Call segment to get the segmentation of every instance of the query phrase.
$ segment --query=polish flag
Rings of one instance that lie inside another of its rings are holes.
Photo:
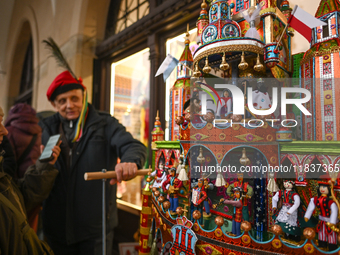
[[[288,21],[288,24],[297,31],[303,36],[311,43],[311,39],[312,29],[319,26],[324,26],[328,24],[326,23],[321,21],[302,9],[300,8],[296,5],[294,8]]]

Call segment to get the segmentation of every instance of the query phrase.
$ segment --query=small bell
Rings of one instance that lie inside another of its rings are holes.
[[[208,57],[206,57],[205,64],[204,69],[203,67],[203,72],[206,73],[210,73],[211,71],[211,67],[209,66]]]
[[[243,148],[242,152],[242,156],[239,161],[241,165],[245,166],[250,165],[250,161],[248,157],[247,159],[246,152],[245,148]]]
[[[203,150],[201,146],[200,149],[199,156],[197,158],[197,162],[201,164],[203,164],[205,161],[205,157],[203,155]]]
[[[195,69],[193,73],[193,77],[196,77],[197,78],[201,76],[201,72],[199,70],[198,65],[198,61],[195,66]]]
[[[222,61],[220,65],[220,69],[224,71],[228,70],[230,67],[228,63],[226,61],[225,53],[223,53]]]
[[[239,69],[244,70],[248,68],[248,64],[245,60],[245,56],[244,52],[242,52],[241,61],[238,66]]]
[[[254,69],[257,73],[258,72],[262,71],[264,67],[262,63],[260,61],[260,57],[258,53],[257,57],[257,61],[255,67],[254,65]]]

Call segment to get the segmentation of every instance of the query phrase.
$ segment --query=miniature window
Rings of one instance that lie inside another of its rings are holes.
[[[120,6],[118,13],[116,24],[116,28],[115,32],[116,34],[122,31],[145,16],[149,13],[149,2],[146,0],[122,0]]]
[[[322,34],[323,39],[324,39],[328,37],[329,37],[329,28],[328,24],[322,27],[322,31],[323,35]]]
[[[236,3],[236,12],[240,11],[240,10],[244,9],[244,0],[237,0]]]

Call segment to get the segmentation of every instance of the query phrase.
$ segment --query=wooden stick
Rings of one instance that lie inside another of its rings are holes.
[[[280,37],[278,42],[277,43],[276,48],[275,46],[274,52],[274,54],[277,49],[283,37],[284,33],[285,33],[287,28],[288,28],[289,24],[290,23],[287,23]]]
[[[91,180],[108,179],[114,179],[117,177],[115,171],[108,171],[104,173],[102,172],[88,172],[84,174],[84,179],[87,181]],[[148,174],[148,173],[152,171],[152,169],[142,169],[137,171],[137,176],[144,176]]]

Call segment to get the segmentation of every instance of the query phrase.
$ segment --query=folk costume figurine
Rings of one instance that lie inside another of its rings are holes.
[[[299,222],[298,215],[298,211],[300,204],[300,197],[297,192],[293,189],[296,182],[288,180],[284,180],[283,184],[284,184],[285,191],[279,190],[274,196],[272,200],[272,206],[275,212],[273,218],[276,224],[280,225],[282,229],[285,234],[286,238],[291,239],[293,238],[296,241],[300,241],[300,237],[302,233]],[[283,201],[282,202],[282,206],[280,210],[276,210],[279,200]]]
[[[271,100],[267,91],[267,87],[266,87],[262,78],[259,78],[257,81],[257,87],[252,93],[253,105],[255,109],[260,110],[265,110],[270,109],[272,105]]]
[[[176,213],[176,209],[178,206],[178,195],[179,191],[182,186],[182,181],[179,180],[176,176],[176,168],[174,167],[173,166],[170,170],[170,174],[168,175],[166,180],[163,182],[162,187],[164,192],[168,192],[170,204],[170,209],[171,213]]]
[[[237,175],[238,181],[235,182],[229,185],[227,189],[227,195],[233,197],[233,189],[237,187],[243,188],[242,189],[243,194],[241,194],[241,199],[243,207],[242,208],[243,219],[246,221],[249,221],[249,214],[248,205],[248,201],[253,195],[253,189],[249,184],[248,182],[244,182],[243,179],[243,173],[237,173]]]
[[[202,178],[200,179],[198,179],[198,181],[197,186],[192,189],[192,201],[193,207],[191,211],[199,210],[201,213],[202,214],[204,202],[207,198],[207,194],[204,187],[204,182]],[[203,216],[199,219],[199,223],[202,224],[203,220]],[[190,220],[193,220],[193,217],[191,216],[192,219]]]
[[[158,169],[157,169],[151,173],[151,177],[152,176],[155,178],[153,183],[153,187],[160,188],[161,188],[163,183],[166,179],[166,172],[165,172],[163,163],[161,162],[159,165]]]
[[[211,215],[210,210],[209,200],[208,195],[207,197],[203,202],[205,211],[205,215],[203,216],[208,217],[212,216]],[[203,180],[204,185],[204,189],[207,193],[208,190],[213,190],[214,187],[212,183],[209,183],[209,179],[208,178],[204,178],[204,182]]]
[[[316,228],[318,232],[319,247],[326,248],[328,242],[328,247],[329,251],[335,250],[337,247],[337,233],[333,230],[336,223],[338,223],[338,207],[334,200],[331,198],[331,194],[330,185],[328,182],[321,182],[320,180],[319,184],[318,197],[311,198],[310,202],[307,209],[304,217],[306,222],[310,219],[315,209],[316,208],[320,210],[319,218],[319,222]]]
[[[191,114],[192,118],[191,121],[193,124],[206,123],[206,121],[202,118],[201,111],[201,100],[197,97],[192,97],[191,100],[192,104],[191,105]]]
[[[220,116],[220,118],[229,118],[231,114],[232,104],[232,99],[230,96],[231,94],[229,90],[228,89],[224,89],[226,90],[223,90],[223,94],[221,98],[222,104],[218,103],[218,104],[216,112],[217,112],[217,116]]]
[[[230,200],[226,199],[225,201],[223,198],[220,200],[224,200],[224,204],[229,204],[233,206],[234,206],[233,216],[232,225],[232,235],[237,236],[241,235],[241,228],[240,230],[242,219],[243,218],[242,215],[243,215],[242,208],[243,207],[242,198],[243,189],[240,187],[237,187],[233,188],[233,198],[235,199]]]

